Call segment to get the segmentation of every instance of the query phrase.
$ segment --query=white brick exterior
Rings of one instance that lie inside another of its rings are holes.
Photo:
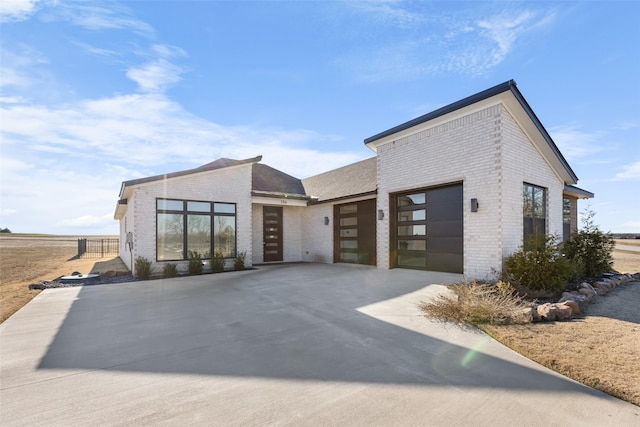
[[[313,205],[306,208],[302,215],[303,220],[302,249],[302,261],[309,262],[333,263],[333,205],[329,203]],[[329,218],[329,224],[325,226],[325,217]]]
[[[496,95],[436,117],[369,140],[377,155],[377,209],[384,213],[384,218],[376,220],[377,264],[380,269],[390,269],[390,225],[395,221],[390,216],[390,194],[451,184],[461,184],[463,191],[463,272],[469,278],[486,278],[501,270],[504,258],[512,253],[522,244],[523,228],[523,184],[528,183],[547,189],[547,233],[562,237],[562,200],[566,182],[571,184],[575,177],[562,158],[553,152],[555,148],[533,120],[530,110],[511,95]],[[276,205],[283,207],[283,262],[334,262],[334,203],[308,204],[303,197],[258,193],[252,197],[252,163],[208,171],[191,173],[167,179],[135,184],[130,190],[126,207],[120,206],[117,210],[120,219],[121,257],[127,266],[133,267],[131,260],[141,256],[153,261],[156,275],[161,271],[163,263],[156,262],[156,198],[237,203],[237,252],[247,252],[246,265],[263,263],[263,206]],[[131,254],[125,243],[127,231],[134,234],[134,248]],[[470,212],[471,198],[479,200],[478,212]],[[180,271],[186,271],[187,261],[179,263]],[[340,203],[349,203],[357,200],[340,198]],[[575,216],[575,200],[572,200],[572,216]],[[373,197],[367,194],[358,200]]]
[[[563,183],[501,103],[447,121],[421,131],[378,146],[378,197],[377,208],[385,211],[385,219],[377,223],[378,267],[389,268],[389,225],[389,194],[403,191],[459,182],[463,183],[464,274],[471,278],[486,278],[501,270],[503,257],[509,255],[522,244],[523,226],[523,183],[528,182],[548,189],[548,233],[562,235],[562,197]],[[479,208],[475,213],[470,211],[470,198],[478,198]]]
[[[547,233],[561,237],[563,229],[562,218],[562,204],[564,183],[557,175],[536,149],[507,109],[503,107],[502,120],[503,143],[502,168],[503,194],[501,199],[502,225],[503,232],[502,241],[502,256],[506,257],[512,253],[522,244],[523,236],[523,199],[522,192],[524,183],[533,184],[547,189]]]
[[[307,208],[296,206],[283,206],[283,262],[298,262],[302,261],[302,213]],[[253,247],[253,264],[259,264],[264,262],[263,229],[263,208],[264,204],[254,204],[252,208],[253,238],[252,249]],[[279,199],[274,199],[274,205],[278,205]]]
[[[152,267],[154,274],[161,274],[164,262],[156,262],[156,198],[168,198],[186,200],[236,203],[236,228],[237,248],[238,252],[247,251],[246,265],[250,267],[252,258],[251,171],[251,165],[247,164],[177,177],[166,180],[160,180],[137,185],[133,190],[133,195],[128,199],[127,212],[121,222],[121,242],[124,238],[122,223],[127,222],[127,226],[134,234],[133,260],[140,256],[152,261]],[[120,256],[126,264],[130,264],[131,254],[122,244]],[[187,261],[176,262],[180,272],[185,272],[187,268]]]

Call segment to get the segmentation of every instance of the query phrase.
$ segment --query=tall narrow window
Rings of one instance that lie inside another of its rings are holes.
[[[530,184],[525,183],[523,186],[523,235],[525,242],[530,236],[546,235],[546,201],[547,197],[545,188],[540,187]]]
[[[563,240],[569,239],[571,232],[571,199],[567,198],[563,198]]]

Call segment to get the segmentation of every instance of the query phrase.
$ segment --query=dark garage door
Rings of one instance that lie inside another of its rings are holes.
[[[393,217],[395,221],[392,237],[392,244],[395,249],[392,253],[393,263],[396,267],[459,273],[463,273],[463,189],[462,184],[453,185],[419,190],[394,195],[391,199],[392,207],[395,211]]]
[[[338,205],[334,206],[334,262],[354,263],[370,265],[376,265],[376,199]]]

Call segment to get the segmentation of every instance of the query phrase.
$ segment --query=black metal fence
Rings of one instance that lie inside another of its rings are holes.
[[[84,257],[93,258],[100,258],[111,255],[115,256],[119,254],[119,238],[113,238],[91,239],[83,238],[78,240],[78,252],[77,257],[80,258]]]

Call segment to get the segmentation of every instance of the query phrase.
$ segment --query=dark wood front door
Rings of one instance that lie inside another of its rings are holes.
[[[263,237],[264,249],[263,262],[272,262],[283,261],[283,211],[282,207],[274,206],[263,206]]]

